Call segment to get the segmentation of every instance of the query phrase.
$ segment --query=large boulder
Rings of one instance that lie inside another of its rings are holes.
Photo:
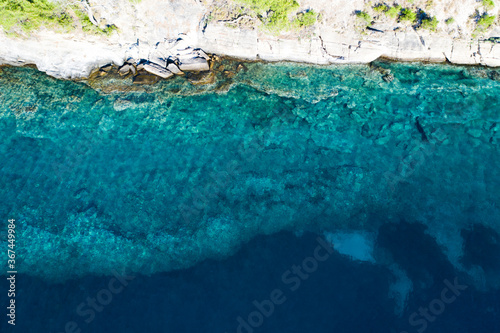
[[[177,75],[182,75],[184,74],[175,63],[169,63],[167,66],[167,70],[168,70],[174,74]]]
[[[125,76],[129,74],[132,70],[133,66],[129,64],[125,64],[119,68],[118,73],[121,76]]]
[[[164,68],[168,67],[167,66],[167,60],[163,57],[155,55],[149,57],[149,61],[150,63],[154,63]]]
[[[165,68],[155,63],[149,63],[144,65],[143,69],[150,73],[158,76],[162,78],[167,79],[175,75],[172,72]]]
[[[179,60],[179,69],[182,71],[193,71],[197,72],[204,71],[208,71],[210,68],[207,59],[206,59],[202,57],[196,56],[194,57],[180,57]]]

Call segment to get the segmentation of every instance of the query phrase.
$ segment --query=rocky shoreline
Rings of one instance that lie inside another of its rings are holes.
[[[140,69],[165,79],[188,72],[199,72],[210,71],[209,54],[232,57],[245,60],[278,61],[289,61],[324,65],[369,63],[381,58],[397,61],[416,61],[500,67],[500,27],[494,27],[486,34],[475,39],[420,30],[396,23],[390,25],[374,22],[370,27],[363,28],[361,32],[343,27],[334,29],[335,24],[325,20],[303,32],[290,32],[279,35],[267,33],[260,29],[246,26],[229,27],[226,22],[205,20],[209,6],[195,1],[191,4],[177,0],[169,2],[155,2],[156,6],[165,6],[164,11],[172,12],[176,20],[166,20],[161,11],[151,13],[150,22],[143,27],[138,25],[143,19],[136,13],[151,11],[152,1],[145,0],[135,5],[133,14],[119,14],[102,11],[101,16],[118,24],[121,30],[107,37],[73,33],[56,33],[45,29],[26,37],[12,37],[0,32],[0,64],[16,66],[34,64],[40,70],[56,78],[71,79],[89,78],[93,72],[111,64],[120,67],[123,73]],[[122,23],[128,18],[130,23]]]

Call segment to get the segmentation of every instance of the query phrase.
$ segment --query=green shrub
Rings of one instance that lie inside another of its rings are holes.
[[[372,20],[372,17],[367,13],[363,11],[357,11],[356,14],[356,16],[364,21],[368,24],[370,24]]]
[[[64,11],[56,7],[56,5],[46,0],[0,0],[0,24],[6,31],[10,31],[14,26],[18,26],[27,32],[34,30],[42,26],[55,27],[62,27],[67,30],[71,27],[72,23],[71,16]]]
[[[87,33],[94,34],[98,34],[103,33],[103,30],[102,30],[91,22],[87,13],[82,11],[77,8],[73,8],[75,9],[74,11],[78,17],[80,21],[82,28],[83,31]]]
[[[450,18],[449,18],[444,22],[448,25],[453,24],[455,21],[456,20],[452,17]]]
[[[383,4],[378,4],[372,8],[375,10],[375,11],[380,13],[383,12],[387,11],[390,8],[387,5]]]
[[[287,30],[291,28],[291,23],[288,17],[291,12],[299,8],[298,2],[294,0],[236,0],[245,5],[257,13],[257,15],[261,20],[267,29],[274,32],[278,32],[282,30]],[[267,17],[263,14],[266,13]]]
[[[482,3],[485,8],[485,9],[490,10],[494,8],[495,6],[494,1],[492,0],[483,0]]]
[[[433,18],[427,16],[422,19],[420,27],[427,30],[436,31],[437,29],[438,21],[435,17],[431,17]]]
[[[300,28],[314,25],[316,23],[318,15],[312,10],[306,12],[297,14],[297,16],[293,22],[295,26]]]
[[[415,22],[417,18],[417,14],[410,9],[409,8],[405,8],[401,11],[400,20],[403,21],[407,21],[413,23]]]
[[[4,28],[6,32],[10,32],[13,27],[18,27],[27,32],[35,30],[43,26],[61,31],[69,31],[75,27],[75,23],[73,17],[69,14],[67,10],[60,6],[47,0],[0,0],[0,25]],[[109,34],[117,28],[113,25],[107,26],[104,30],[92,24],[87,14],[76,6],[70,6],[78,17],[81,23],[83,31],[99,34]]]
[[[478,19],[477,25],[477,29],[482,31],[487,29],[495,22],[496,18],[496,16],[492,15],[487,15],[489,14],[485,13]]]
[[[393,18],[397,18],[399,15],[401,11],[401,6],[397,5],[398,6],[391,7],[385,12],[388,17]]]
[[[118,27],[116,25],[112,24],[113,25],[108,25],[104,28],[103,33],[107,35],[111,35],[114,31],[118,31]]]

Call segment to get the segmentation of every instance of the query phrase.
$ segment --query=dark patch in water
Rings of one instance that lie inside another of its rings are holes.
[[[424,130],[419,121],[419,117],[416,117],[415,122],[417,130],[418,130],[422,137],[422,141],[427,142],[428,142],[428,139],[426,134]]]
[[[479,265],[486,271],[500,272],[500,235],[492,229],[484,225],[476,224],[470,229],[466,230],[462,230],[461,234],[464,240],[464,255],[462,261],[468,268],[472,265]]]

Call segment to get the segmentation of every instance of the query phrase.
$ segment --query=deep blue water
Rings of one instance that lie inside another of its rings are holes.
[[[59,284],[47,283],[36,277],[21,275],[18,280],[20,287],[18,298],[20,303],[17,332],[63,332],[67,322],[74,322],[82,332],[237,332],[239,316],[246,318],[257,309],[251,302],[269,300],[271,291],[281,289],[286,300],[275,307],[274,311],[255,332],[403,332],[417,332],[423,325],[411,326],[408,321],[410,315],[421,307],[428,307],[430,302],[439,297],[444,287],[443,279],[453,280],[457,274],[441,253],[428,250],[437,248],[436,243],[415,224],[389,225],[380,237],[386,240],[381,242],[393,253],[402,253],[397,260],[404,266],[412,265],[409,277],[418,284],[422,282],[421,272],[426,272],[436,281],[435,285],[416,287],[408,302],[408,308],[401,317],[394,314],[394,303],[387,296],[391,274],[386,268],[371,264],[355,263],[343,256],[334,254],[319,265],[317,270],[301,283],[295,291],[290,290],[296,285],[283,283],[281,275],[311,255],[317,245],[316,236],[308,233],[299,238],[289,233],[281,233],[271,236],[259,236],[246,245],[235,255],[224,261],[207,260],[187,270],[149,275],[132,274],[135,278],[99,312],[94,310],[95,318],[88,314],[81,316],[75,312],[79,305],[87,302],[87,297],[95,298],[101,290],[107,289],[112,276],[96,277],[89,276]],[[428,322],[427,332],[498,332],[500,328],[498,317],[500,306],[500,295],[498,291],[484,293],[469,287],[432,322]],[[402,242],[387,242],[395,238],[417,241],[413,255]],[[86,305],[81,311],[89,311],[92,306]],[[3,321],[2,332],[9,328]],[[459,274],[459,282],[468,280]]]
[[[0,68],[0,217],[15,220],[17,234],[16,327],[9,325],[3,313],[1,332],[231,332],[500,332],[500,86],[497,70],[437,65],[376,63],[369,66],[320,67],[292,64],[246,64],[238,71],[236,62],[223,62],[226,71],[235,71],[235,77],[219,72],[216,83],[197,87],[181,77],[149,87],[133,85],[130,79],[119,79],[109,76],[87,83],[55,80],[31,68]],[[0,292],[2,304],[7,304],[8,283],[3,279]],[[395,81],[385,83],[383,75],[393,73]],[[6,240],[7,226],[0,233]],[[2,273],[7,271],[5,256]]]

